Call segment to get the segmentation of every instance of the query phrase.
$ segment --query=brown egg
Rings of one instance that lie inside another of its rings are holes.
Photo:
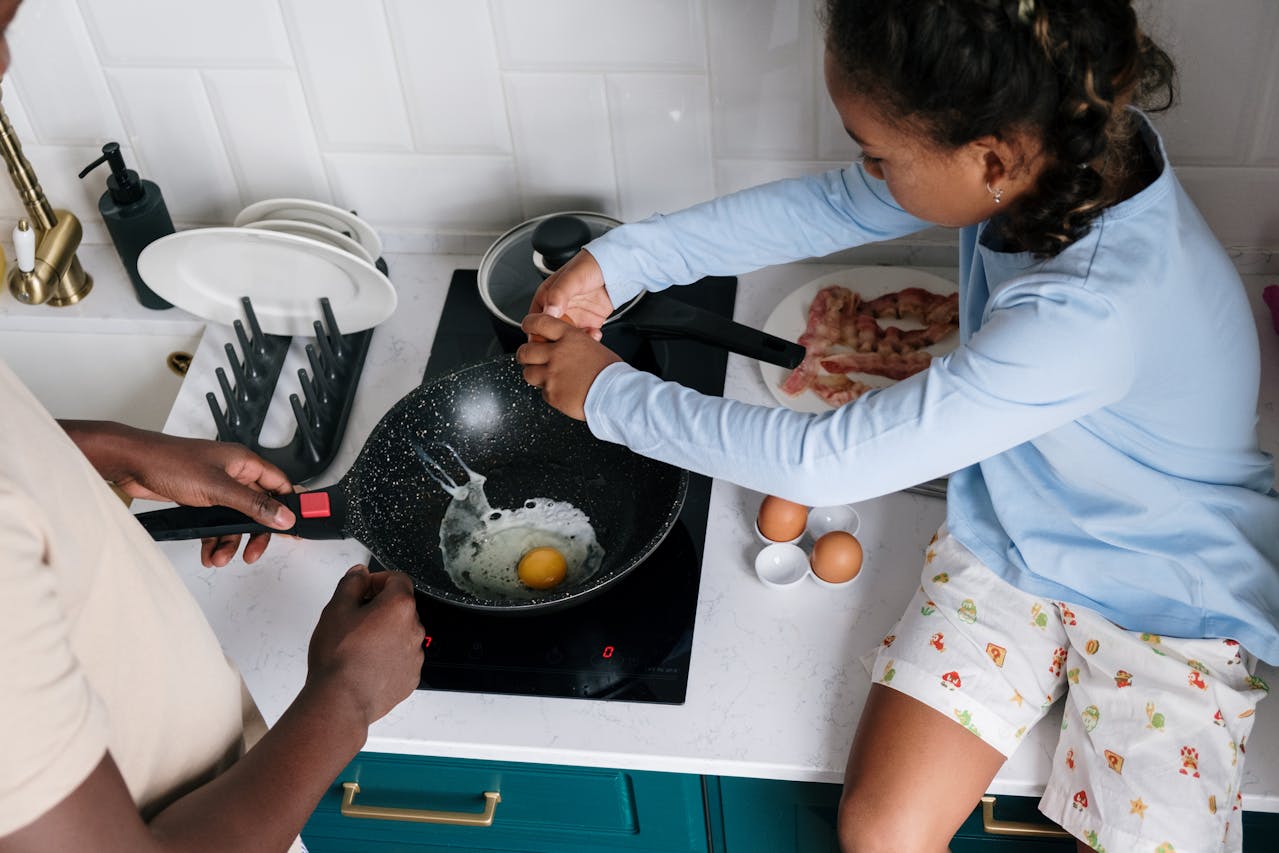
[[[764,498],[760,506],[757,518],[757,525],[761,535],[774,542],[788,542],[802,535],[807,523],[808,508],[800,504],[792,502],[776,496],[769,495]]]
[[[855,536],[844,531],[832,531],[823,535],[815,542],[810,555],[810,566],[817,577],[829,583],[843,583],[853,579],[860,572],[863,562],[863,550],[860,542]]]

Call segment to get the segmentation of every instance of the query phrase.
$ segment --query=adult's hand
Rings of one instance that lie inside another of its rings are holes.
[[[601,327],[615,308],[606,290],[602,270],[588,251],[582,249],[570,261],[543,281],[534,295],[529,310],[529,315],[544,313],[556,318],[567,316],[573,324],[598,341],[602,337]]]
[[[240,444],[170,436],[110,422],[62,421],[61,425],[102,476],[131,498],[172,501],[189,506],[225,506],[243,513],[264,525],[282,530],[292,527],[296,520],[292,512],[271,496],[294,491],[284,472]],[[225,566],[236,555],[242,536],[236,534],[202,540],[201,557],[204,566]],[[246,563],[255,562],[266,549],[271,534],[251,534],[242,554]]]
[[[424,632],[418,617],[412,581],[402,572],[369,572],[364,565],[355,565],[340,580],[333,596],[322,612],[309,646],[307,685],[321,685],[350,700],[357,717],[366,727],[383,716],[418,686],[424,654],[423,648]]]
[[[530,337],[530,342],[520,346],[516,353],[516,360],[524,366],[523,374],[526,382],[541,389],[544,399],[553,407],[572,418],[585,421],[584,405],[589,389],[603,368],[622,359],[584,331],[562,320],[544,313],[528,315],[521,326]]]

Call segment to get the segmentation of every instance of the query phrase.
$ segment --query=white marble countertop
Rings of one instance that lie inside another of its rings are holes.
[[[687,698],[680,706],[426,691],[418,691],[373,727],[365,750],[466,758],[535,762],[838,783],[870,680],[856,658],[877,643],[895,620],[917,585],[922,548],[945,515],[943,502],[903,492],[858,504],[867,569],[849,589],[832,591],[807,582],[782,592],[763,587],[749,566],[758,546],[751,528],[760,495],[717,480],[712,495]],[[335,583],[348,566],[368,557],[357,543],[275,540],[259,564],[204,570],[193,543],[168,543],[163,546],[196,596],[269,721],[278,718],[303,683],[308,637]],[[401,300],[396,313],[375,333],[343,446],[323,482],[331,482],[348,468],[367,434],[389,406],[416,385],[426,362],[452,269],[477,266],[479,257],[406,254],[386,258]],[[168,432],[212,437],[213,429],[204,394],[216,388],[212,370],[223,363],[222,342],[230,339],[230,329],[210,325],[165,428]],[[1249,747],[1244,791],[1246,808],[1279,812],[1279,711],[1263,703]],[[821,264],[795,264],[740,277],[736,319],[761,327],[775,303],[791,290],[833,269]],[[1038,795],[1047,776],[1058,717],[1055,713],[1033,730],[990,787],[993,793]],[[1279,341],[1266,320],[1263,333],[1262,443],[1279,451]],[[725,395],[766,405],[773,402],[754,362],[731,356]],[[133,321],[174,322],[180,318],[117,305],[118,297],[93,295],[80,313]],[[48,309],[26,309],[0,299],[0,329],[27,322],[34,312],[61,313]],[[1262,323],[1261,288],[1267,276],[1249,276],[1249,287]],[[113,291],[99,272],[101,293],[128,292],[120,281]],[[1265,667],[1262,677],[1279,686],[1276,670]],[[953,279],[953,270],[932,270]]]

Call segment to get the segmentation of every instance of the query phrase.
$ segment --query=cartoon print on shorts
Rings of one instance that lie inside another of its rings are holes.
[[[893,666],[895,659],[889,659],[886,663],[880,679],[881,682],[886,684],[891,682],[895,674],[895,669]]]
[[[1113,676],[1117,688],[1125,688],[1131,686],[1133,676],[1128,672],[1122,669],[1117,671],[1114,677]]]
[[[1213,723],[1218,726],[1224,727],[1225,723],[1224,718],[1220,709],[1215,711],[1213,718]]]
[[[1152,702],[1147,702],[1145,709],[1148,720],[1147,729],[1163,730],[1165,726],[1165,718],[1164,714],[1155,711],[1155,704]]]
[[[1237,765],[1238,753],[1238,748],[1236,743],[1232,740],[1229,743],[1229,748],[1232,756],[1231,765],[1232,767]]]
[[[1052,653],[1051,661],[1049,669],[1050,673],[1054,676],[1060,676],[1063,667],[1067,657],[1066,648],[1058,647]]]
[[[1210,795],[1208,798],[1208,807],[1209,813],[1215,815],[1217,811],[1217,804],[1215,795]]]
[[[1085,790],[1081,789],[1072,797],[1072,805],[1077,810],[1082,811],[1088,808],[1088,798]]]
[[[1068,626],[1077,626],[1077,621],[1076,614],[1069,608],[1065,602],[1058,602],[1062,624]]]
[[[1155,848],[1155,853],[1176,853],[1174,846],[1168,842],[1164,842]]]
[[[1066,675],[1071,684],[1079,684],[1080,669],[1077,667],[1068,669]]]
[[[992,643],[987,643],[985,650],[987,654],[998,668],[1003,668],[1006,657],[1006,648]]]
[[[1186,775],[1195,778],[1200,778],[1198,770],[1199,752],[1191,746],[1182,746],[1180,749],[1180,759],[1182,765],[1178,772],[1182,775]]]
[[[1148,633],[1144,632],[1140,634],[1140,639],[1148,644],[1152,652],[1162,656],[1166,654],[1159,648],[1161,641],[1161,635]]]
[[[1089,639],[1085,645],[1085,650],[1087,654],[1092,655],[1096,654],[1099,651],[1100,645],[1099,641],[1095,639]]]
[[[1036,602],[1031,609],[1031,624],[1042,629],[1046,629],[1048,619],[1047,614],[1040,603]]]
[[[1121,775],[1123,770],[1124,762],[1124,757],[1108,749],[1104,749],[1103,753],[1108,768]]]
[[[930,547],[926,552],[925,563],[927,564],[931,564],[937,555],[935,550]]]
[[[1268,694],[1270,690],[1269,684],[1260,677],[1255,675],[1251,675],[1246,678],[1246,681],[1251,689],[1263,691]]]
[[[1076,765],[1073,748],[1069,748],[1067,751],[1064,762],[1069,770],[1074,770]]]
[[[920,608],[921,615],[926,616],[932,615],[936,611],[936,606],[934,602],[929,600]]]
[[[1194,687],[1202,691],[1206,690],[1206,685],[1201,669],[1192,668],[1187,677],[1189,686]],[[1187,662],[1193,664],[1198,663],[1194,661]]]
[[[1086,732],[1090,733],[1095,730],[1100,720],[1100,712],[1096,705],[1090,705],[1081,710],[1081,716],[1083,725]]]
[[[949,576],[947,572],[942,572],[937,574],[932,577],[932,582],[939,584],[943,584],[949,582]]]
[[[1136,800],[1130,800],[1130,814],[1137,814],[1144,821],[1145,812],[1148,806],[1139,796]]]
[[[1235,649],[1233,657],[1227,661],[1227,665],[1238,664],[1242,662],[1241,649],[1237,641],[1230,639],[1225,639],[1222,643],[1228,647],[1232,647]]]
[[[941,680],[944,686],[950,689],[956,689],[962,686],[960,677],[957,671],[951,671],[941,675]]]
[[[1092,829],[1085,832],[1085,840],[1089,847],[1098,853],[1106,853],[1105,848],[1100,845],[1098,833]]]
[[[974,601],[970,598],[966,598],[961,603],[957,611],[957,616],[959,620],[968,624],[974,624],[977,620],[977,609]]]
[[[981,737],[980,732],[973,723],[970,711],[966,710],[954,709],[954,714],[958,721],[968,730],[976,736]]]
[[[893,634],[888,634],[883,638],[882,642],[882,646],[886,648],[890,647],[896,640],[896,636]]]
[[[945,651],[944,636],[941,632],[936,632],[929,639],[928,643],[939,652]]]

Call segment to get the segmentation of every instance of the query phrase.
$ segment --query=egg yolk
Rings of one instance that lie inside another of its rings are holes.
[[[555,548],[544,546],[534,548],[521,557],[517,567],[518,576],[525,585],[534,589],[544,590],[553,588],[561,583],[566,576],[567,566],[565,557]]]

